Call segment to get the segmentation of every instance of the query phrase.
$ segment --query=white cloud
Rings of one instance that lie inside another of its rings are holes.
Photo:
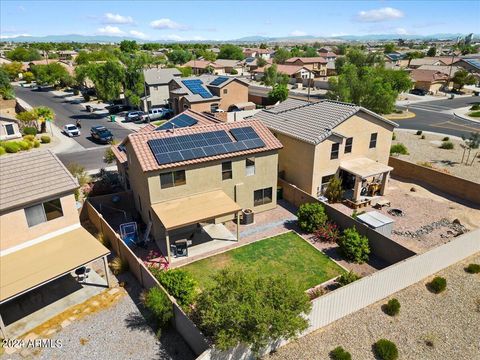
[[[291,32],[290,35],[293,36],[303,36],[307,35],[307,33],[303,31],[299,30],[295,30]]]
[[[396,34],[401,35],[407,35],[408,33],[408,31],[406,29],[402,28],[396,28],[395,31]]]
[[[133,36],[141,39],[145,39],[149,37],[145,33],[135,30],[131,30],[130,29],[129,34]]]
[[[32,36],[32,35],[27,33],[23,33],[21,34],[4,35],[0,35],[0,39],[11,39],[24,36]]]
[[[103,23],[108,24],[133,24],[134,22],[133,18],[129,16],[123,16],[119,14],[108,13],[104,13]]]
[[[162,18],[162,19],[155,20],[150,23],[150,26],[155,29],[162,30],[170,29],[173,30],[186,30],[189,28],[188,27],[182,24],[180,24],[170,19],[166,18]]]
[[[384,7],[386,8],[382,8],[365,11],[360,11],[357,16],[357,20],[363,22],[380,22],[394,19],[398,19],[404,17],[404,13],[397,9],[389,7]]]
[[[112,35],[116,36],[123,35],[126,33],[117,27],[115,26],[106,25],[105,27],[97,29],[97,32],[101,34],[108,35]]]

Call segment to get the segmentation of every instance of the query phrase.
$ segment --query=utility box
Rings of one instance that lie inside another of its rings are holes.
[[[357,216],[357,220],[368,226],[373,229],[382,234],[388,237],[390,237],[392,231],[394,220],[376,211],[371,211]]]

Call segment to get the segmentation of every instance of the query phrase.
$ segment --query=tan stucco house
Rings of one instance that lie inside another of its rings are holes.
[[[417,89],[421,89],[433,94],[436,94],[446,86],[449,78],[449,74],[436,70],[416,69],[411,71],[410,75],[414,84],[413,87]]]
[[[286,65],[297,65],[302,66],[312,71],[315,75],[315,77],[325,77],[327,74],[327,65],[328,61],[323,57],[294,57],[287,60],[285,62]]]
[[[254,117],[262,121],[273,133],[284,146],[279,152],[279,173],[282,178],[315,197],[321,196],[332,177],[336,175],[342,179],[345,190],[352,192],[351,199],[355,202],[360,201],[363,182],[376,176],[381,184],[381,194],[385,192],[388,176],[392,168],[388,166],[388,162],[393,130],[397,125],[375,113],[356,105],[326,100],[314,103],[288,98],[285,102],[257,113]]]
[[[181,77],[181,72],[175,68],[151,68],[144,70],[144,74],[146,95],[143,99],[142,105],[144,110],[157,106],[164,106],[168,105],[169,93],[169,82],[175,77]]]
[[[289,78],[289,83],[293,85],[298,84],[308,83],[308,79],[312,79],[312,81],[315,77],[315,73],[304,66],[298,65],[287,65],[277,64],[277,72],[281,74],[287,75]],[[258,81],[262,80],[265,75],[266,70],[273,65],[267,65],[252,71],[252,78]]]

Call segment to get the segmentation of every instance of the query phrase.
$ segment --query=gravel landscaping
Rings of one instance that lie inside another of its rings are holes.
[[[399,158],[413,163],[428,162],[435,168],[455,176],[460,177],[475,182],[480,183],[480,157],[476,157],[472,166],[468,166],[462,163],[463,148],[459,145],[464,142],[461,140],[450,138],[450,140],[454,145],[454,149],[449,150],[440,148],[444,136],[424,133],[425,139],[421,139],[421,135],[416,135],[416,131],[401,131],[395,131],[396,139],[392,141],[392,145],[402,143],[408,148],[409,155],[398,155]],[[474,155],[480,150],[472,150],[469,162],[470,163]]]
[[[276,352],[265,357],[265,359],[276,360],[329,359],[329,351],[340,345],[351,353],[353,359],[375,359],[372,349],[373,343],[383,337],[396,343],[399,351],[399,359],[426,360],[448,359],[467,360],[480,359],[479,325],[480,321],[480,274],[468,274],[464,269],[469,263],[480,263],[480,253],[477,254],[438,273],[447,279],[447,289],[443,293],[434,294],[427,289],[426,285],[433,277],[428,278],[397,293],[389,298],[356,312],[281,348]],[[399,315],[391,318],[380,309],[393,296],[399,300],[401,307]]]

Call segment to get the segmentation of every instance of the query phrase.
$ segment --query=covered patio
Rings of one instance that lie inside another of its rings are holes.
[[[211,222],[213,220],[231,215],[236,215],[236,239],[222,224],[211,224],[204,226],[202,230],[210,239],[218,239],[218,241],[239,240],[239,224],[241,207],[224,192],[221,189],[163,202],[152,205],[152,209],[164,227],[168,261],[170,263],[172,262],[171,245],[170,240],[171,234],[175,232],[179,233],[183,229],[190,229],[190,232],[203,223]],[[212,244],[201,240],[198,242],[203,244],[207,252],[209,247],[217,247],[217,243]],[[186,242],[186,246],[193,246],[193,242],[188,240],[179,240]]]
[[[11,304],[23,295],[70,274],[75,275],[74,271],[85,266],[99,259],[103,259],[106,277],[106,284],[96,273],[92,272],[89,283],[84,280],[83,284],[92,286],[109,287],[110,283],[108,275],[107,255],[111,252],[82,227],[73,230],[11,253],[2,254],[0,258],[0,303],[2,309],[11,308]],[[8,329],[15,325],[10,323],[7,329],[4,323],[0,312],[0,329],[3,337],[7,339]],[[71,287],[76,291],[80,287]],[[38,311],[43,311],[41,306]],[[40,316],[45,322],[48,318],[44,319]],[[92,279],[95,283],[90,283]],[[68,307],[72,305],[64,304]],[[83,274],[85,279],[87,275]]]

